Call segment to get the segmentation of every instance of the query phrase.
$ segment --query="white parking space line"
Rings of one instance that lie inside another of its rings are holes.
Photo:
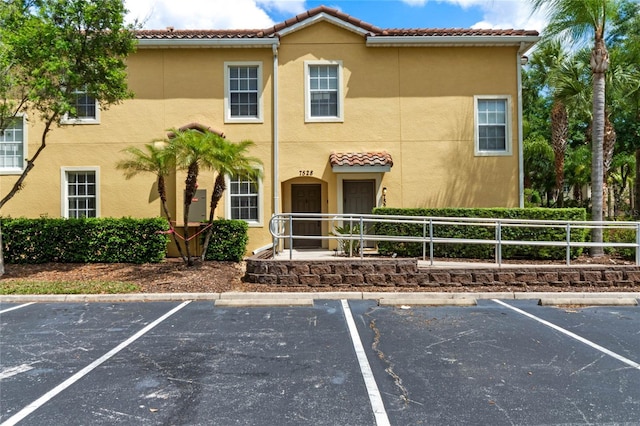
[[[373,411],[377,426],[386,426],[390,424],[382,399],[381,395],[374,377],[363,346],[354,320],[347,300],[342,298],[341,302],[344,314],[348,327],[350,335],[357,357]]]
[[[640,369],[640,364],[599,345],[565,329],[536,316],[501,301],[493,298],[492,301],[510,309],[518,313],[534,320],[566,335],[618,360],[636,369]]]
[[[15,310],[31,305],[35,303],[36,302],[29,302],[31,303],[27,303],[9,308],[8,308],[4,310],[0,311],[0,314]]]
[[[82,369],[47,393],[31,403],[1,424],[0,426],[9,426],[14,425],[22,420],[50,400],[86,375],[125,348],[155,327],[190,303],[192,301],[186,301],[174,308],[145,327],[101,357]]]

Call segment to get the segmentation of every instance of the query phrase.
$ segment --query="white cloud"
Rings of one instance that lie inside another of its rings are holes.
[[[544,28],[546,21],[543,14],[539,13],[531,15],[531,6],[529,0],[400,0],[411,6],[423,6],[429,2],[447,3],[458,6],[463,9],[476,8],[482,12],[483,16],[482,20],[471,26],[473,28],[498,29],[517,29],[538,30],[539,32]]]
[[[468,3],[475,2],[477,7],[481,9],[483,13],[483,20],[473,25],[472,28],[484,28],[519,29],[536,30],[541,32],[547,22],[543,14],[539,13],[532,14],[531,6],[529,0],[494,0],[490,1],[472,0],[464,0],[461,2]]]
[[[177,29],[213,29],[267,28],[275,24],[266,11],[275,11],[294,14],[304,11],[304,0],[145,0],[125,0],[125,4],[129,10],[128,19],[131,23],[136,19],[142,23],[145,29],[163,29],[168,26],[172,26]]]

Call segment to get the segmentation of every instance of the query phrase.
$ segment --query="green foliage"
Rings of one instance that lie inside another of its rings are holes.
[[[338,242],[339,249],[342,253],[347,254],[355,254],[359,253],[360,249],[360,239],[347,239],[342,237],[346,236],[353,237],[358,237],[360,234],[360,224],[355,224],[351,225],[346,223],[342,226],[335,226],[333,231],[329,234],[339,237]]]
[[[75,115],[75,91],[85,91],[98,100],[102,109],[133,95],[127,88],[126,57],[134,50],[135,44],[134,26],[124,24],[126,10],[121,0],[35,0],[31,6],[28,2],[13,0],[0,3],[0,50],[9,78],[0,87],[2,91],[3,100],[23,111],[27,108],[37,110],[45,122],[50,121],[57,122],[67,111]]]
[[[467,208],[430,209],[427,208],[412,209],[376,208],[372,213],[382,215],[488,218],[586,221],[586,213],[584,209],[575,208],[569,209],[556,209],[536,208],[524,209],[490,208],[479,209]],[[442,244],[434,244],[434,253],[435,257],[489,259],[494,257],[495,246],[491,244]],[[565,229],[557,228],[523,227],[502,228],[501,240],[548,241],[566,241]],[[434,225],[434,238],[495,239],[495,227],[480,225]],[[503,246],[503,259],[517,258],[538,259],[564,259],[566,253],[564,248],[540,246]],[[421,257],[423,253],[423,243],[378,242],[378,251],[384,255],[396,254],[407,257]],[[422,237],[424,230],[423,224],[400,224],[380,223],[375,225],[375,234]],[[571,241],[585,241],[588,232],[584,230],[572,230]],[[571,254],[575,258],[582,253],[582,248],[573,248]]]
[[[136,263],[159,262],[165,258],[168,237],[163,232],[169,228],[165,219],[99,218],[67,219],[50,219],[46,218],[34,219],[5,219],[1,221],[3,232],[3,247],[7,263],[43,263],[50,262],[73,263]]]
[[[615,229],[615,228],[604,229],[603,236],[604,242],[627,243],[636,243],[636,229],[624,228]],[[613,256],[618,256],[627,260],[635,260],[636,250],[635,248],[618,247],[608,247],[604,249],[606,253]],[[624,221],[631,221],[635,218],[619,217],[619,220]]]
[[[211,223],[212,229],[211,238],[205,256],[205,260],[226,261],[233,261],[238,262],[242,260],[245,254],[248,241],[248,225],[245,221],[239,220],[226,220],[220,219]]]

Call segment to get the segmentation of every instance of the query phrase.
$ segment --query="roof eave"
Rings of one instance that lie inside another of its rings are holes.
[[[312,16],[279,31],[278,34],[281,37],[300,30],[316,23],[326,21],[345,29],[360,35],[365,36],[370,33],[370,32],[360,27],[333,16],[324,12]]]
[[[540,36],[468,36],[463,36],[368,36],[365,44],[369,47],[427,47],[478,46],[515,46],[520,47],[524,43],[525,51],[531,48],[540,40]]]
[[[214,39],[210,38],[188,39],[138,39],[138,48],[229,48],[270,48],[274,45],[279,46],[279,39],[277,38],[254,38],[250,39],[242,38],[234,38]]]

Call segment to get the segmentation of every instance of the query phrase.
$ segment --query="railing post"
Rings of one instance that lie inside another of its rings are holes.
[[[349,244],[348,242],[349,248],[349,257],[352,257],[353,253],[352,254],[353,250],[354,240],[352,239],[353,235],[353,219],[350,215],[349,220]]]
[[[433,266],[434,262],[434,246],[433,237],[434,239],[433,232],[433,220],[431,217],[429,220],[429,227],[430,247],[430,265]]]
[[[423,250],[423,261],[426,260],[426,223],[427,222],[423,221],[423,238],[422,242]]]
[[[571,237],[570,239],[571,234],[571,230],[570,223],[566,223],[566,240],[567,244],[566,253],[566,266],[570,266],[571,246]]]
[[[636,223],[636,259],[635,263],[636,265],[640,265],[640,223]]]
[[[363,259],[364,247],[364,221],[363,216],[360,216],[360,257],[361,261]]]
[[[289,253],[290,251],[289,260],[292,260],[293,244],[293,216],[289,214],[289,244],[290,246]]]
[[[502,261],[502,254],[501,233],[501,221],[498,220],[496,223],[496,238],[497,242],[496,247],[496,260],[498,264],[499,267],[501,267]]]

